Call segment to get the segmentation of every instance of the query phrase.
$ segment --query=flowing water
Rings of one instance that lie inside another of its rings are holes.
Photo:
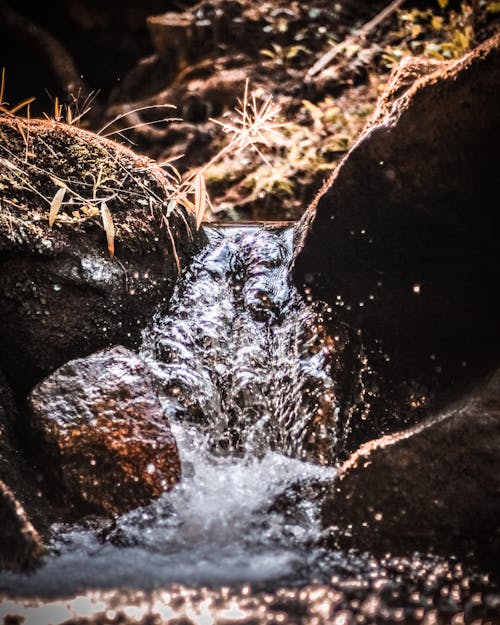
[[[166,311],[161,311],[145,331],[140,355],[150,365],[178,444],[183,473],[182,483],[154,503],[117,518],[112,527],[97,531],[92,527],[54,527],[53,558],[30,579],[30,588],[36,592],[56,590],[63,574],[65,587],[70,591],[85,586],[132,585],[153,586],[160,582],[212,583],[257,582],[304,578],[313,564],[310,547],[319,534],[318,509],[316,502],[323,486],[332,480],[337,417],[332,379],[328,366],[329,345],[322,334],[320,313],[312,311],[289,284],[288,267],[291,255],[291,230],[221,228],[207,231],[212,243],[197,257],[177,289]],[[293,502],[298,487],[311,490],[311,498]],[[77,564],[85,554],[85,567]]]
[[[489,581],[466,573],[459,562],[428,556],[380,561],[367,555],[329,551],[322,547],[319,514],[321,498],[335,474],[335,460],[341,435],[333,372],[330,368],[336,345],[324,332],[322,315],[327,311],[304,301],[289,282],[292,229],[226,227],[206,230],[211,242],[191,264],[166,310],[160,311],[144,333],[140,355],[150,366],[179,447],[183,476],[181,483],[148,506],[118,517],[111,525],[90,519],[78,526],[61,525],[53,528],[52,552],[45,565],[30,576],[2,572],[0,590],[10,596],[50,597],[83,595],[88,616],[94,616],[112,603],[137,605],[128,621],[139,622],[158,602],[159,618],[173,617],[180,612],[164,607],[182,595],[183,617],[187,617],[191,604],[200,624],[227,618],[228,605],[234,622],[284,622],[273,602],[280,596],[285,615],[313,623],[330,622],[335,608],[348,619],[372,612],[379,615],[386,609],[387,622],[401,622],[402,604],[424,612],[441,604],[451,613],[463,613],[462,604]],[[40,613],[22,612],[19,604],[11,603],[33,625],[62,621],[82,614],[75,608],[43,621]],[[87,594],[93,590],[117,592],[121,587],[139,593],[135,598]],[[450,608],[449,592],[453,583],[461,591]],[[152,593],[142,613],[138,606],[144,603],[142,592]],[[206,600],[212,607],[208,617],[201,618]],[[205,589],[193,598],[186,588]],[[113,613],[95,622],[113,622]],[[170,588],[168,602],[161,590]],[[291,589],[288,596],[281,595],[283,587]],[[278,594],[261,594],[274,589]]]

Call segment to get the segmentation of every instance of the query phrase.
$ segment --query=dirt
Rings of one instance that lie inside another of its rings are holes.
[[[122,118],[105,130],[120,141],[132,141],[135,149],[161,162],[175,157],[174,165],[184,177],[205,164],[227,146],[228,138],[224,128],[210,119],[234,120],[238,99],[242,99],[246,80],[259,105],[269,93],[280,108],[279,123],[283,124],[267,144],[258,146],[268,164],[256,150],[226,154],[204,171],[212,206],[205,216],[207,220],[263,220],[298,219],[331,171],[359,136],[393,70],[404,56],[419,55],[439,60],[457,59],[500,28],[498,3],[490,1],[468,2],[444,1],[406,2],[362,37],[355,34],[389,3],[348,0],[336,3],[320,0],[306,3],[277,1],[259,3],[231,0],[204,0],[194,6],[189,2],[168,3],[150,2],[141,9],[132,9],[127,2],[102,8],[89,1],[73,2],[71,10],[63,4],[43,13],[20,5],[19,11],[51,32],[65,45],[77,68],[84,67],[87,93],[94,93],[91,109],[78,123],[95,131],[121,114]],[[68,110],[73,118],[87,107],[75,94],[66,94],[62,110],[55,111],[45,95],[47,115],[68,119]],[[332,46],[348,41],[332,62],[316,73],[310,70]],[[16,75],[16,58],[20,69],[36,62],[24,49],[7,68],[8,76]],[[46,68],[47,84],[54,80],[54,72]],[[176,111],[158,107],[167,103],[177,106]],[[166,117],[180,118],[176,121],[160,121]],[[140,112],[122,114],[139,107]]]

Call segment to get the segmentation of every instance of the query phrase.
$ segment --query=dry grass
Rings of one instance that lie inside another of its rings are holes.
[[[245,150],[251,150],[257,153],[262,161],[272,170],[272,166],[262,149],[282,140],[282,136],[279,130],[283,129],[283,124],[277,122],[280,112],[280,107],[273,102],[272,95],[259,100],[255,93],[249,90],[249,84],[247,79],[245,86],[243,97],[239,102],[233,120],[210,120],[221,126],[224,132],[230,137],[229,142],[201,167],[191,172],[182,180],[176,169],[169,163],[171,169],[177,177],[178,185],[173,188],[169,199],[173,202],[177,202],[195,211],[197,229],[201,225],[207,206],[213,207],[206,190],[206,172],[230,155],[237,156]]]
[[[0,204],[18,212],[19,219],[37,222],[36,232],[38,237],[40,215],[51,230],[67,225],[79,230],[88,222],[100,225],[104,230],[110,257],[115,255],[115,239],[130,231],[132,221],[127,219],[127,207],[134,203],[145,216],[143,223],[135,219],[133,227],[147,229],[147,217],[165,232],[180,272],[180,265],[171,224],[172,216],[181,217],[189,230],[183,210],[194,213],[197,230],[202,223],[207,206],[211,205],[206,186],[205,175],[207,170],[229,154],[239,155],[244,149],[254,150],[269,167],[269,162],[262,150],[270,146],[279,135],[281,124],[275,123],[280,110],[269,97],[259,100],[249,89],[248,81],[233,120],[216,121],[229,136],[229,142],[203,166],[189,172],[182,179],[172,159],[159,163],[127,151],[126,158],[122,158],[125,148],[105,138],[135,128],[134,126],[116,131],[109,131],[116,118],[95,134],[75,128],[91,106],[87,100],[80,109],[62,108],[56,97],[54,101],[54,116],[43,121],[31,119],[29,108],[32,98],[9,108],[3,101],[5,90],[5,70],[0,85],[0,112],[7,116],[9,123],[0,128],[2,135],[0,143],[0,188],[7,189]],[[13,220],[9,219],[9,231],[13,229]],[[19,115],[25,108],[26,116]],[[169,104],[159,108],[172,108]],[[23,146],[22,153],[19,147],[21,141]]]

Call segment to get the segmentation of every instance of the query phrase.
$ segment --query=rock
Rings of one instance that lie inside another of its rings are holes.
[[[38,534],[29,521],[21,505],[16,499],[11,490],[0,480],[0,526],[2,530],[0,534],[0,569],[25,570],[32,568],[40,563],[41,556],[45,553],[45,549]]]
[[[147,17],[147,23],[154,46],[159,55],[167,59],[179,69],[185,68],[189,63],[193,63],[220,47],[225,47],[229,44],[238,41],[239,45],[247,48],[251,35],[258,36],[260,41],[264,35],[262,29],[264,25],[257,12],[251,5],[249,10],[239,2],[232,0],[224,0],[216,3],[199,3],[195,10],[190,9],[180,14],[172,11]]]
[[[323,522],[339,529],[339,541],[353,547],[375,551],[407,552],[416,549],[457,551],[477,542],[500,545],[500,390],[500,368],[482,387],[472,392],[460,402],[412,429],[364,444],[340,469],[333,488],[323,507]]]
[[[328,327],[333,334],[342,323],[350,327],[355,342],[360,332],[365,357],[363,386],[368,393],[371,407],[367,422],[360,419],[361,409],[350,421],[346,447],[351,452],[362,442],[418,422],[431,405],[442,405],[457,396],[465,383],[470,383],[496,368],[500,351],[500,292],[495,286],[499,281],[498,242],[500,235],[497,175],[500,129],[497,86],[500,81],[500,35],[494,37],[460,60],[444,63],[408,61],[390,82],[371,123],[336,170],[298,226],[293,274],[295,283],[334,308]]]
[[[43,495],[43,477],[30,464],[25,453],[29,447],[29,437],[25,429],[25,425],[16,405],[10,388],[1,370],[0,371],[0,480],[25,511],[31,522],[39,532],[45,532],[49,527],[51,522],[61,518],[61,513]]]
[[[11,432],[17,419],[17,411],[12,392],[8,384],[2,371],[0,369],[0,468],[4,463],[3,459],[7,456],[11,454],[10,444]]]
[[[0,364],[17,394],[21,396],[42,378],[69,360],[118,343],[133,347],[138,344],[141,327],[160,303],[168,301],[179,272],[188,264],[191,257],[206,240],[204,233],[196,230],[193,215],[179,205],[172,206],[165,200],[171,191],[163,170],[154,163],[109,140],[66,124],[37,120],[26,121],[16,117],[0,116],[0,273]],[[102,222],[102,199],[106,201],[113,222],[115,256],[111,259]],[[61,185],[67,185],[63,203],[58,212],[53,227],[49,227],[49,209]]]
[[[123,513],[141,505],[145,505],[178,482],[181,471],[177,447],[166,416],[151,381],[147,367],[135,354],[120,346],[99,352],[89,357],[71,361],[40,383],[32,392],[29,399],[32,415],[32,426],[40,437],[40,452],[45,458],[46,470],[64,491],[83,510],[103,512],[107,514]]]
[[[161,56],[171,59],[177,70],[181,70],[188,65],[188,60],[192,60],[195,52],[199,54],[208,46],[212,47],[212,39],[201,36],[205,33],[206,28],[197,28],[194,16],[172,12],[168,12],[160,15],[147,17],[147,23],[154,47]]]

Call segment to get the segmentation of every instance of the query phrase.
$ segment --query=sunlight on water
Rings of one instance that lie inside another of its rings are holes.
[[[154,325],[145,332],[141,355],[148,360],[160,382],[168,415],[196,423],[209,433],[215,449],[259,455],[272,449],[297,458],[332,465],[337,434],[337,412],[332,380],[327,357],[331,346],[322,332],[321,317],[303,302],[297,291],[290,285],[288,269],[292,248],[286,235],[263,230],[246,234],[235,229],[235,233],[224,236],[215,233],[213,245],[198,258],[169,306],[168,315],[159,315]]]

